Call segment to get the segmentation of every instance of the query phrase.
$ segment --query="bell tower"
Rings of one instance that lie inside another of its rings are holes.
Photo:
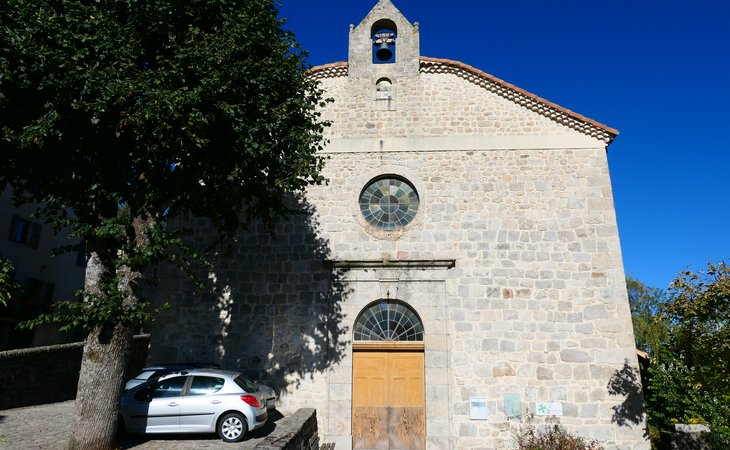
[[[420,51],[419,44],[419,27],[418,23],[411,24],[393,4],[390,0],[380,0],[358,26],[350,25],[348,70],[350,78],[362,78],[371,79],[373,84],[383,86],[388,82],[395,84],[397,79],[409,78],[418,76]]]

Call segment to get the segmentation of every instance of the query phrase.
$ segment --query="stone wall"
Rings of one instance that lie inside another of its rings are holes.
[[[83,342],[75,343],[0,352],[0,410],[5,409],[64,401],[75,399],[83,350]],[[149,335],[143,335],[134,337],[129,365],[126,374],[128,378],[133,376],[143,368],[146,360]]]
[[[160,299],[174,298],[179,307],[163,313],[152,332],[152,358],[208,360],[244,370],[276,387],[281,411],[287,413],[303,407],[317,407],[322,435],[344,449],[351,430],[352,361],[351,334],[356,315],[371,302],[389,295],[412,306],[422,318],[426,334],[426,405],[429,448],[499,448],[510,443],[504,395],[518,395],[521,412],[535,412],[536,402],[561,402],[563,409],[562,423],[571,431],[609,443],[608,448],[643,448],[643,422],[629,311],[604,148],[435,150],[382,152],[375,157],[351,151],[331,152],[325,174],[331,184],[311,189],[298,205],[304,213],[279,226],[273,239],[261,228],[242,236],[216,260],[209,277],[214,289],[207,294],[161,272]],[[412,182],[421,196],[421,208],[414,223],[403,232],[382,237],[360,222],[356,200],[365,182],[382,173],[399,174]],[[341,268],[328,267],[326,261],[407,261],[412,260],[453,260],[454,268]],[[472,396],[487,398],[488,420],[470,420],[469,401]],[[213,230],[202,226],[192,240],[203,250]]]
[[[499,150],[384,152],[371,159],[360,153],[331,153],[326,175],[331,181],[330,186],[310,189],[309,200],[319,207],[322,234],[329,237],[336,260],[455,260],[455,268],[442,273],[420,270],[415,272],[370,270],[370,274],[348,272],[347,281],[352,290],[343,304],[343,323],[350,327],[362,307],[387,293],[410,304],[423,318],[426,330],[427,424],[431,448],[485,448],[506,447],[510,434],[498,431],[505,425],[504,395],[518,395],[522,412],[535,412],[536,402],[561,402],[564,409],[563,423],[572,430],[614,445],[631,445],[642,441],[643,417],[637,400],[636,361],[605,153],[601,147],[592,149]],[[356,196],[369,179],[383,172],[404,176],[418,188],[423,207],[413,225],[400,235],[380,239],[358,220]],[[350,359],[345,360],[330,373],[329,434],[348,433],[351,385]],[[470,420],[469,399],[474,396],[487,398],[489,417],[486,421]],[[612,378],[625,385],[622,396],[608,388]]]
[[[151,359],[213,360],[225,367],[237,368],[275,387],[279,396],[278,408],[286,414],[301,408],[316,408],[322,438],[343,450],[352,446],[352,327],[359,313],[373,301],[389,298],[404,302],[419,314],[425,329],[426,448],[477,449],[510,447],[507,397],[520,413],[535,412],[538,402],[562,406],[561,422],[572,432],[602,441],[608,449],[647,449],[636,356],[606,153],[607,134],[593,134],[598,125],[577,126],[562,119],[588,123],[585,119],[555,107],[536,108],[525,104],[543,102],[509,89],[499,92],[459,65],[425,70],[418,60],[418,27],[409,24],[387,1],[381,0],[368,18],[350,32],[350,73],[338,66],[322,78],[322,86],[335,101],[324,108],[322,117],[333,122],[323,154],[328,160],[323,174],[329,182],[290,199],[301,214],[277,226],[273,237],[258,225],[210,253],[214,263],[208,275],[209,287],[201,291],[162,267],[157,297],[161,303],[172,298],[179,307],[163,313],[152,331]],[[364,187],[378,176],[393,176],[408,180],[419,194],[419,210],[412,223],[396,231],[375,230],[360,216],[359,197]],[[384,17],[392,18],[401,36],[395,64],[371,65],[371,24]],[[205,221],[196,221],[190,240],[197,251],[204,251],[217,235]],[[487,418],[474,421],[468,405],[472,396],[486,400]],[[383,76],[394,83],[391,98],[378,98],[376,83]]]
[[[668,430],[662,431],[661,436],[661,440],[659,446],[659,450],[683,450],[687,449],[700,450],[709,450],[712,448],[708,441],[707,436],[710,432],[710,427],[706,425],[694,424],[675,424]]]
[[[322,85],[335,100],[331,107],[324,110],[323,119],[332,120],[332,125],[327,131],[331,138],[362,137],[386,138],[412,136],[488,135],[493,136],[555,135],[569,134],[571,130],[537,113],[522,107],[473,83],[467,82],[455,74],[441,73],[437,74],[425,74],[412,78],[401,78],[391,77],[393,88],[392,110],[381,110],[376,99],[376,78],[366,80],[348,77],[330,78],[321,80]]]
[[[323,389],[324,378],[331,367],[348,357],[346,351],[349,329],[343,322],[342,307],[347,291],[341,272],[330,268],[326,262],[332,259],[330,245],[319,233],[311,205],[302,198],[293,198],[291,204],[302,212],[276,228],[275,237],[269,236],[263,226],[255,225],[250,233],[240,235],[235,241],[208,253],[213,262],[206,290],[199,290],[176,269],[163,265],[158,272],[160,279],[155,297],[160,302],[174,302],[175,307],[161,313],[150,330],[151,338],[149,361],[211,361],[225,368],[239,371],[274,388],[279,395],[278,408],[285,414],[290,414],[300,408],[315,408],[320,412],[327,404]],[[195,225],[191,243],[197,251],[204,252],[216,238],[215,232],[206,221],[199,220]]]
[[[276,428],[260,443],[256,445],[255,450],[319,450],[319,442],[317,426],[316,410],[311,408],[304,408],[298,410],[293,414],[284,418],[276,423]]]

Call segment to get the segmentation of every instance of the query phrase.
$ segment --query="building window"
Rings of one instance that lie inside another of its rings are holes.
[[[11,241],[26,245],[34,249],[38,247],[39,240],[41,232],[41,225],[37,223],[27,220],[17,215],[13,215],[8,239]]]
[[[376,86],[376,100],[388,100],[392,99],[392,81],[386,78],[382,78],[377,81]]]
[[[419,197],[414,187],[404,179],[393,176],[385,176],[371,181],[361,192],[359,201],[361,214],[367,223],[379,229],[389,231],[398,229],[406,226],[415,218],[419,205]]]
[[[55,288],[55,284],[35,279],[30,279],[26,285],[25,296],[26,301],[35,304],[48,304],[52,302]]]
[[[402,341],[419,342],[423,341],[424,331],[421,320],[409,306],[401,302],[392,300],[380,300],[365,309],[356,320],[354,328],[354,341]]]

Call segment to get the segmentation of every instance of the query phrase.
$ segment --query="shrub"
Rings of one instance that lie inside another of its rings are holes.
[[[548,416],[542,426],[537,425],[534,415],[530,414],[524,418],[520,418],[520,423],[516,430],[513,430],[513,436],[518,450],[603,450],[603,446],[597,440],[588,440],[584,438],[573,434],[569,432],[560,424],[560,420],[554,416]]]

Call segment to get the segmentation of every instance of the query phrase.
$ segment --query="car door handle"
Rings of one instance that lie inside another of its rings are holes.
[[[173,407],[178,406],[178,403],[174,402],[170,402],[168,405],[169,407]]]
[[[212,400],[211,403],[214,404],[219,404],[223,402],[220,400]]]

